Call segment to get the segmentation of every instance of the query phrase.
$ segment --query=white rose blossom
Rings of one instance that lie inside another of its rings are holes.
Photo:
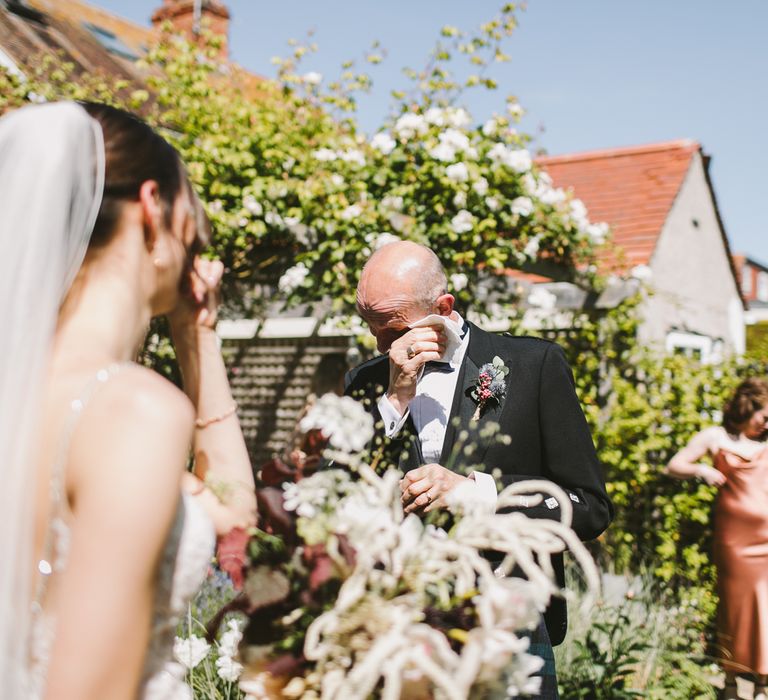
[[[587,234],[593,243],[597,245],[604,243],[608,235],[609,227],[607,223],[592,223],[587,228]]]
[[[515,103],[510,103],[507,107],[507,111],[513,118],[518,119],[522,117],[525,113],[523,108],[519,104]]]
[[[270,225],[277,227],[281,227],[284,226],[284,221],[282,217],[277,213],[272,211],[268,211],[264,217],[265,222]]]
[[[428,123],[422,115],[408,112],[399,117],[394,126],[394,130],[399,138],[407,140],[416,136],[420,136],[426,133],[428,129]]]
[[[186,668],[189,670],[193,669],[206,658],[210,650],[210,644],[205,640],[195,635],[191,635],[187,638],[176,637],[174,641],[173,650],[174,658]]]
[[[384,155],[388,155],[393,151],[396,146],[396,142],[388,132],[379,132],[371,139],[371,146],[375,149],[379,151]]]
[[[470,212],[465,209],[461,209],[451,220],[451,227],[455,233],[465,233],[470,231],[474,228],[475,218]]]
[[[358,218],[362,213],[362,208],[360,204],[355,203],[355,204],[350,205],[343,210],[340,215],[343,220],[348,221]]]
[[[281,292],[288,294],[292,293],[296,289],[301,286],[304,281],[309,274],[309,269],[301,262],[285,271],[278,281],[278,287]]]
[[[468,278],[466,274],[462,273],[453,273],[450,277],[450,284],[452,289],[457,292],[461,291],[467,287],[468,282]]]
[[[400,237],[388,232],[383,232],[379,233],[366,234],[365,239],[367,243],[373,246],[374,250],[378,250],[385,245],[402,240]]]
[[[538,236],[534,236],[528,240],[523,251],[526,256],[530,258],[534,258],[538,252],[540,247],[540,241]]]
[[[310,71],[303,76],[303,81],[307,84],[313,85],[317,85],[321,83],[323,78],[322,74],[314,71]]]
[[[488,157],[492,162],[503,165],[516,172],[523,173],[530,171],[532,164],[532,159],[529,152],[525,149],[512,149],[502,143],[497,143],[488,151]]]
[[[461,129],[468,128],[472,122],[470,115],[464,108],[448,108],[446,111],[446,123],[451,126],[457,129]]]
[[[483,177],[481,177],[473,183],[472,186],[473,189],[478,195],[483,196],[487,193],[488,189],[488,181]]]
[[[358,149],[351,149],[349,150],[343,151],[338,154],[342,161],[355,164],[362,167],[366,164],[364,153]]]
[[[443,109],[436,107],[431,107],[425,112],[424,117],[428,124],[439,126],[444,126],[446,122],[446,116]]]
[[[529,197],[520,196],[511,201],[510,208],[511,212],[516,215],[528,217],[534,212],[534,206],[532,201]]]
[[[458,191],[454,196],[452,201],[453,201],[454,206],[460,209],[465,207],[467,200],[467,194],[463,191]]]
[[[456,156],[456,150],[450,145],[441,141],[439,144],[428,151],[429,155],[434,159],[443,162],[450,162],[454,160]]]
[[[338,157],[336,151],[328,148],[321,148],[312,152],[312,157],[319,161],[324,162],[331,162],[337,160]]]
[[[461,162],[447,166],[445,171],[448,178],[456,182],[466,182],[469,178],[469,172],[465,163]]]
[[[263,212],[263,207],[256,199],[253,195],[247,195],[243,200],[243,205],[245,209],[249,211],[252,215],[257,216],[261,216]]]
[[[498,198],[494,196],[490,197],[487,197],[485,200],[486,205],[490,210],[494,212],[499,210],[501,204]]]
[[[496,118],[492,118],[487,120],[484,124],[482,128],[482,132],[485,136],[490,137],[495,136],[498,130],[498,122]]]

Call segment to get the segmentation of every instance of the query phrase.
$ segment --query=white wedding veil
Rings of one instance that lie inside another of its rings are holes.
[[[80,106],[72,102],[27,106],[0,118],[0,521],[0,699],[22,700],[27,656],[33,545],[33,506],[41,412],[41,396],[60,304],[81,265],[100,206],[104,184],[104,147],[101,126]]]

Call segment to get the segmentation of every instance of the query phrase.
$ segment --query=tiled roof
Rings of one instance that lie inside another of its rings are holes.
[[[688,170],[693,154],[701,150],[698,143],[688,139],[633,147],[610,149],[565,155],[538,158],[536,163],[550,174],[556,186],[571,190],[585,203],[591,222],[608,222],[612,230],[612,245],[602,253],[603,265],[609,269],[628,269],[639,264],[648,264],[659,236]]]

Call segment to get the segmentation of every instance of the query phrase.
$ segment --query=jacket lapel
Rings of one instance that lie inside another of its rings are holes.
[[[468,348],[459,375],[452,405],[449,422],[441,455],[441,464],[445,465],[453,458],[457,467],[464,463],[480,464],[490,444],[488,437],[482,438],[483,427],[488,422],[498,421],[504,401],[500,405],[488,406],[476,421],[472,420],[477,405],[470,395],[477,381],[480,367],[494,358],[493,336],[470,323],[470,335]],[[461,449],[470,444],[474,444],[475,450],[464,460],[460,454],[453,454],[456,449]],[[457,445],[457,437],[461,431],[466,431],[469,437],[464,444]],[[507,389],[509,389],[511,374],[507,376]]]

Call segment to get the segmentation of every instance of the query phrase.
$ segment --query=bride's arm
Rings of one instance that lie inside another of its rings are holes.
[[[200,260],[196,263],[199,309],[180,309],[171,318],[172,332],[178,360],[181,368],[185,391],[195,405],[197,417],[194,442],[194,476],[185,476],[185,488],[195,494],[214,522],[217,534],[223,535],[238,527],[246,528],[255,523],[256,503],[252,469],[215,331],[216,319],[214,293],[221,281],[222,263]]]
[[[701,478],[711,485],[720,486],[725,483],[726,479],[722,472],[708,465],[702,463],[698,461],[707,454],[712,454],[716,452],[721,429],[715,427],[706,429],[696,434],[669,462],[665,471],[671,476],[682,479]]]
[[[55,641],[49,669],[46,696],[49,700],[135,700],[151,630],[151,617],[159,562],[175,515],[179,496],[178,480],[185,468],[194,417],[191,405],[183,394],[148,370],[133,369],[117,376],[93,398],[74,435],[67,480],[72,510],[71,549],[52,602],[57,612]]]

